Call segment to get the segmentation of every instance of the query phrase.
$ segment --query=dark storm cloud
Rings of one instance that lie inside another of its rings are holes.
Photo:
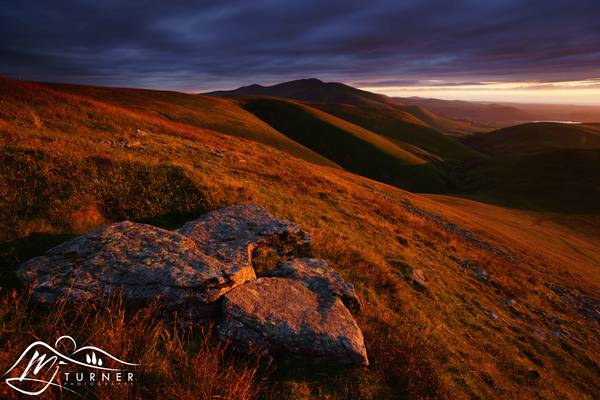
[[[355,83],[402,82],[406,85],[431,80],[442,80],[450,83],[508,80],[533,80],[542,82],[600,77],[600,2],[593,0],[568,1],[550,0],[543,1],[477,0],[451,1],[361,1],[182,1],[174,2],[74,1],[56,1],[0,1],[0,73],[27,79],[192,90],[228,87],[255,82],[268,83],[309,76]]]

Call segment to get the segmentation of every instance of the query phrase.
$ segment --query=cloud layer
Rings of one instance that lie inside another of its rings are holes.
[[[600,78],[600,3],[596,0],[560,1],[467,0],[361,1],[292,1],[264,0],[143,2],[139,1],[57,1],[0,1],[0,73],[26,79],[159,88],[194,91],[233,87],[254,82],[269,83],[309,76],[370,86],[409,86],[438,81],[444,85],[498,81],[533,81],[544,82]]]

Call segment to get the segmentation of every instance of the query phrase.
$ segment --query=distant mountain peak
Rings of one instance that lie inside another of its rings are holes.
[[[256,90],[265,89],[266,87],[262,85],[258,84],[251,84],[249,85],[240,87],[236,89],[234,89],[234,91],[241,90]]]
[[[298,79],[282,83],[283,84],[297,82],[316,83],[325,83],[325,82],[317,78],[300,78],[302,79]]]
[[[228,91],[216,91],[204,94],[208,95],[232,97],[230,96],[251,95],[281,97],[310,102],[332,104],[332,103],[381,108],[390,108],[399,105],[396,101],[386,96],[361,90],[345,84],[337,82],[325,82],[316,78],[303,78],[266,86],[255,84]]]

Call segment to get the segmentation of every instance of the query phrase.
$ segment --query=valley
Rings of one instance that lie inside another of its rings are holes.
[[[209,96],[159,91],[27,82],[3,77],[0,82],[0,239],[3,324],[19,334],[1,333],[7,349],[0,361],[5,367],[33,334],[50,336],[64,327],[107,348],[119,337],[119,350],[148,364],[149,379],[131,392],[100,392],[104,396],[182,396],[214,390],[230,396],[276,398],[542,398],[591,399],[600,396],[598,377],[600,359],[598,278],[600,237],[597,129],[596,125],[530,124],[498,130],[486,129],[397,104],[394,100],[340,85],[294,84],[293,94],[257,88],[236,93],[213,93]],[[134,314],[121,304],[111,306],[112,313],[86,314],[88,308],[68,304],[49,312],[31,305],[13,272],[23,262],[76,235],[81,235],[110,223],[129,220],[173,230],[207,212],[245,202],[258,204],[277,216],[301,225],[312,236],[311,255],[323,259],[354,286],[364,308],[355,316],[364,336],[370,367],[346,368],[307,365],[280,358],[270,362],[231,354],[210,340],[210,331],[196,330],[183,337],[152,314]],[[194,373],[174,373],[183,365],[193,369]],[[160,348],[161,362],[153,362]]]

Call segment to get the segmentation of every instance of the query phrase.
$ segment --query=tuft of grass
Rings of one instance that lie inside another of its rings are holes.
[[[80,346],[93,345],[121,358],[142,365],[136,368],[133,385],[98,385],[91,388],[77,387],[77,391],[84,396],[91,395],[99,399],[127,398],[132,399],[164,398],[195,399],[233,398],[238,399],[254,399],[264,391],[264,380],[268,371],[268,365],[261,362],[259,357],[251,354],[243,357],[231,353],[226,344],[213,338],[212,327],[198,328],[188,327],[183,329],[175,325],[170,325],[156,318],[159,305],[154,303],[143,309],[135,311],[128,310],[120,297],[115,295],[108,299],[106,307],[99,307],[93,302],[71,304],[66,297],[61,298],[51,310],[42,310],[30,301],[29,292],[18,293],[4,290],[0,293],[0,340],[3,350],[0,354],[0,368],[5,371],[15,362],[26,347],[35,341],[40,340],[51,344],[62,335],[72,336]],[[0,397],[8,399],[20,399],[21,395],[6,385],[0,385]],[[40,398],[58,398],[66,394],[56,387],[50,387]]]

